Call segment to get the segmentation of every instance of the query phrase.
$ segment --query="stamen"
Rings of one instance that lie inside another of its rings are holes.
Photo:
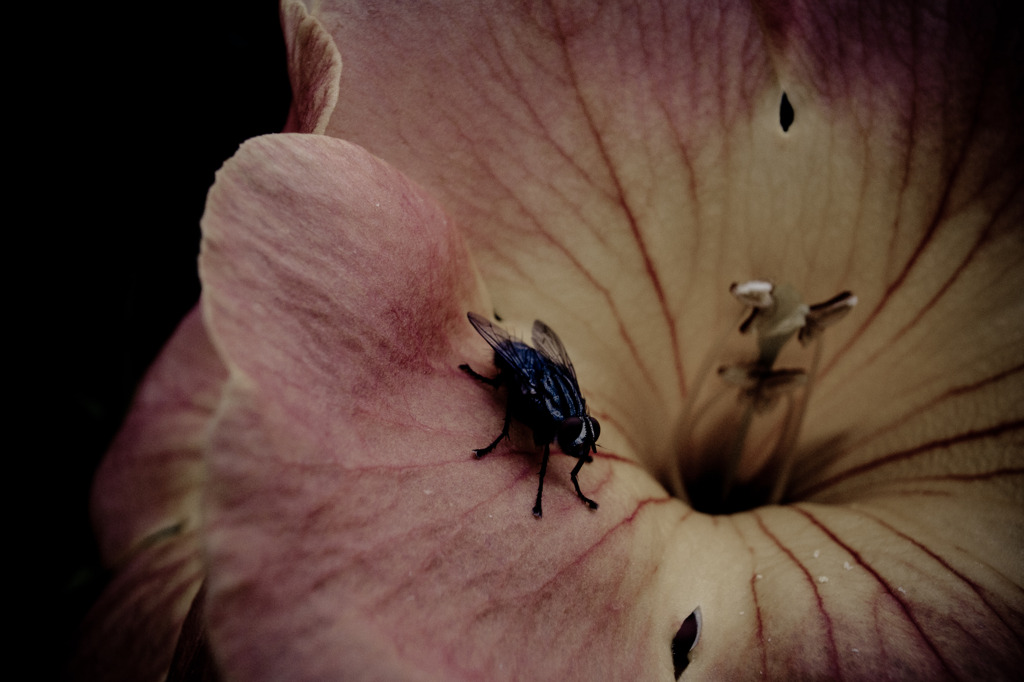
[[[798,338],[801,344],[806,345],[820,334],[827,327],[832,325],[847,315],[857,303],[858,299],[848,290],[822,303],[811,305],[807,317],[805,326],[800,330]]]
[[[772,293],[775,287],[771,282],[756,280],[752,280],[741,283],[733,283],[730,287],[730,293],[743,303],[756,308],[767,308],[774,304],[774,299]]]
[[[751,311],[747,318],[740,324],[739,330],[741,334],[745,334],[750,328],[752,324],[755,320],[760,310],[760,309],[756,307],[752,307]]]
[[[761,412],[770,408],[781,394],[807,384],[807,375],[803,369],[793,368],[773,370],[763,368],[754,363],[719,367],[718,372],[723,380],[741,389],[741,399],[746,398],[753,403],[755,411]]]
[[[788,341],[796,335],[800,347],[807,347],[819,340],[824,329],[842,319],[858,301],[849,290],[814,305],[805,303],[794,287],[761,280],[732,283],[729,289],[731,295],[748,308],[738,330],[745,339],[750,331],[755,332],[755,347],[741,352],[726,341],[716,346],[716,353],[729,355],[729,362],[718,365],[717,373],[722,383],[737,390],[739,410],[722,401],[721,391],[701,392],[703,377],[711,373],[714,363],[701,370],[684,417],[688,423],[682,424],[685,447],[697,448],[715,459],[706,461],[700,468],[721,483],[720,495],[717,502],[700,493],[709,508],[731,511],[766,502],[777,503],[783,499],[793,462],[794,449],[821,356],[821,343],[815,344],[811,355],[787,354],[789,367],[777,368],[776,363]],[[745,491],[742,497],[732,490],[741,481]],[[689,476],[703,476],[691,466]]]

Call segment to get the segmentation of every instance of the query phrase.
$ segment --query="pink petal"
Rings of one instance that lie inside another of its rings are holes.
[[[210,343],[197,308],[187,316],[145,378],[126,421],[98,471],[93,492],[93,516],[102,555],[114,577],[82,627],[84,635],[73,667],[77,679],[164,679],[184,620],[203,579],[204,568],[199,554],[200,496],[206,473],[202,457],[207,429],[227,374]]]
[[[210,563],[209,610],[214,648],[228,675],[247,678],[336,679],[447,679],[468,674],[494,679],[559,677],[571,671],[654,670],[669,668],[670,617],[638,627],[613,613],[648,607],[656,542],[621,563],[637,519],[650,514],[684,514],[644,474],[620,463],[628,487],[608,487],[615,458],[604,456],[581,477],[603,505],[597,514],[584,508],[569,486],[565,457],[553,458],[542,522],[531,516],[537,457],[505,450],[476,461],[471,454],[499,430],[503,411],[495,397],[456,368],[464,360],[488,368],[490,352],[463,317],[466,308],[486,309],[475,292],[475,275],[451,221],[418,188],[357,147],[325,138],[278,136],[249,141],[221,172],[207,207],[201,268],[211,329],[233,372],[211,445],[207,548]],[[580,596],[615,594],[613,602]]]

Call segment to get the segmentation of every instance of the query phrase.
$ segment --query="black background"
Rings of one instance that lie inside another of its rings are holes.
[[[33,679],[59,679],[75,640],[79,622],[105,583],[87,515],[91,477],[120,423],[142,374],[200,293],[196,265],[200,235],[198,223],[214,173],[244,139],[283,128],[290,96],[276,1],[211,0],[199,3],[156,3],[155,8],[126,5],[99,9],[90,2],[11,20],[23,55],[9,84],[8,109],[16,117],[8,132],[16,180],[8,186],[9,212],[7,333],[14,341],[8,387],[16,405],[9,422],[8,518],[17,549],[13,553],[15,602],[25,610],[13,616],[29,645],[15,648],[15,659],[30,659],[12,668]]]

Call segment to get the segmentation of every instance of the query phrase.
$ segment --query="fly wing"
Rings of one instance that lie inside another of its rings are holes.
[[[533,385],[533,377],[522,364],[522,356],[515,351],[516,342],[507,331],[493,324],[483,317],[473,312],[468,312],[467,316],[470,322],[478,332],[487,342],[495,352],[529,384]]]
[[[566,350],[559,337],[553,330],[540,320],[534,320],[532,332],[532,341],[535,349],[543,356],[554,363],[563,367],[567,370],[578,391],[578,383],[574,368]]]

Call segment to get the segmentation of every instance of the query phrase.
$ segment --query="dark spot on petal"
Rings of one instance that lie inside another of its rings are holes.
[[[783,92],[780,105],[779,116],[780,124],[784,132],[787,132],[794,121],[795,117],[795,112],[785,92]]]
[[[672,641],[671,648],[675,677],[677,681],[689,663],[689,653],[697,643],[700,633],[700,609],[698,608],[684,619]]]

